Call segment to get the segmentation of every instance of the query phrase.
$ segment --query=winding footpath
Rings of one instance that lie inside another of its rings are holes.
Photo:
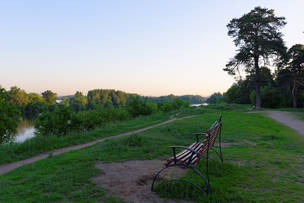
[[[186,116],[181,118],[171,117],[170,119],[160,123],[152,125],[139,129],[123,133],[118,134],[116,135],[103,138],[83,144],[74,145],[74,146],[65,147],[60,149],[56,149],[51,151],[36,155],[36,156],[23,160],[6,164],[0,165],[0,175],[2,175],[19,167],[28,164],[47,158],[50,154],[55,155],[83,148],[93,145],[97,143],[103,142],[103,141],[115,138],[139,133],[140,132],[166,124],[179,120],[182,120],[187,118],[191,118],[197,115],[189,115],[191,116]]]
[[[300,135],[304,136],[304,121],[298,119],[293,115],[289,112],[283,111],[265,111],[268,116],[277,121],[297,131]]]

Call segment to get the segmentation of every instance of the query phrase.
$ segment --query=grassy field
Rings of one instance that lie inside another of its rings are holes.
[[[211,195],[207,196],[194,191],[188,190],[186,185],[178,185],[172,189],[165,187],[158,191],[161,196],[171,198],[190,199],[199,202],[235,201],[239,202],[258,201],[287,201],[300,202],[304,201],[304,168],[303,164],[304,156],[304,139],[292,130],[258,113],[223,112],[223,140],[227,146],[223,148],[224,166],[213,154],[210,163],[210,178],[212,189]],[[171,145],[187,145],[193,142],[193,133],[206,130],[218,116],[219,112],[215,110],[203,110],[199,116],[184,120],[178,121],[143,132],[138,134],[106,141],[87,148],[51,157],[19,168],[0,177],[0,202],[21,202],[88,201],[121,202],[122,200],[112,197],[107,197],[104,189],[96,186],[90,179],[103,172],[93,167],[97,161],[108,162],[118,162],[128,160],[165,159],[171,151],[167,147]],[[184,178],[200,184],[200,180],[194,177],[189,170]],[[205,163],[203,159],[196,167],[204,173],[205,169]]]

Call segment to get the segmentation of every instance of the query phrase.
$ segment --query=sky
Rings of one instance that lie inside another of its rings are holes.
[[[8,90],[12,86],[17,86],[29,92],[41,93],[46,90],[51,90],[59,95],[70,95],[80,91],[86,94],[88,90],[100,88],[105,89],[114,89],[149,96],[156,96],[172,94],[177,95],[193,94],[207,96],[215,92],[224,92],[234,83],[234,78],[222,70],[230,58],[234,56],[236,48],[228,35],[226,26],[232,18],[238,18],[258,6],[275,9],[275,15],[286,17],[287,24],[282,30],[286,44],[289,47],[297,43],[304,43],[304,0],[232,0],[228,1],[212,0],[86,0],[14,0],[8,1],[0,0],[0,85]]]

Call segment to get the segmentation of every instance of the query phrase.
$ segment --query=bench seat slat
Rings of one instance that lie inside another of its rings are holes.
[[[179,157],[183,155],[188,152],[190,151],[188,150],[184,150],[182,151],[177,154],[176,153],[176,157]],[[192,148],[191,149],[194,147],[196,147],[194,146],[198,144],[198,142],[194,142],[196,143],[192,143],[188,148]]]
[[[183,151],[177,154],[176,156],[176,160],[178,161],[184,157],[186,157],[193,152],[189,151],[190,150],[183,150]],[[194,143],[188,147],[195,150],[200,143]],[[167,162],[167,164],[169,164],[174,161],[174,157],[170,157]]]
[[[182,153],[181,152],[179,156],[176,156],[176,161],[182,163],[187,162],[185,161],[189,161],[189,159],[191,156],[192,152],[188,150],[183,150]],[[200,153],[202,147],[204,146],[203,143],[194,143],[188,147]],[[170,157],[170,158],[167,163],[168,164],[174,161],[174,157]],[[194,154],[192,158],[192,160],[198,158],[196,154]]]
[[[187,156],[179,160],[180,162],[184,162],[187,161],[190,157],[192,153],[189,153]],[[194,150],[199,152],[201,147],[204,145],[201,143],[197,146],[196,150],[195,148]],[[192,158],[196,157],[198,155],[194,154]]]

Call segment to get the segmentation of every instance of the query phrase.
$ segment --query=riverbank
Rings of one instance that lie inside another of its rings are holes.
[[[124,132],[134,130],[158,123],[162,122],[169,119],[172,113],[170,114],[155,114],[148,116],[141,116],[131,120],[126,121],[122,121],[108,124],[100,128],[85,132],[72,132],[65,136],[57,136],[53,135],[47,136],[37,136],[27,140],[22,143],[12,143],[0,145],[0,165],[16,161],[25,159],[42,153],[57,149],[74,145],[87,143],[91,141],[106,137],[112,136]]]

